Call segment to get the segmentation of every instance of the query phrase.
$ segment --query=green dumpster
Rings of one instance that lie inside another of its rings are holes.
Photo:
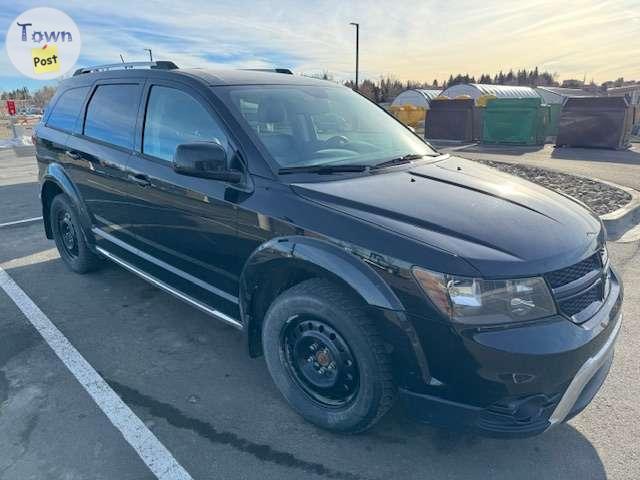
[[[553,111],[552,105],[546,104],[542,104],[541,107],[541,114],[539,117],[538,140],[536,144],[540,145],[544,144],[547,138],[556,135],[556,133],[552,133],[551,126]]]
[[[550,119],[549,124],[547,130],[547,136],[553,137],[557,136],[558,131],[559,121],[562,109],[562,104],[549,104],[550,112]]]
[[[550,110],[546,105],[542,106],[540,98],[498,98],[488,102],[486,109],[485,107],[482,139],[482,143],[501,144],[534,145],[540,145],[544,144],[550,118]]]

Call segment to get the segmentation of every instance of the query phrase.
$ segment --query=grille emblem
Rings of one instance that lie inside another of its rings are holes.
[[[601,250],[600,251],[600,256],[601,262],[603,267],[605,267],[608,261],[608,254],[606,246],[603,246]]]

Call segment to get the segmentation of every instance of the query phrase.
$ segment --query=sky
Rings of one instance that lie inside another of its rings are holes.
[[[566,1],[549,0],[515,1],[498,0],[404,1],[293,0],[273,1],[216,0],[209,2],[191,0],[183,1],[90,0],[52,1],[3,0],[0,16],[0,91],[25,86],[35,90],[46,83],[21,76],[9,61],[4,44],[7,28],[21,12],[30,8],[46,6],[60,9],[73,18],[82,34],[82,51],[77,66],[120,62],[120,53],[128,61],[147,60],[146,48],[152,48],[155,59],[173,61],[182,67],[225,68],[255,68],[286,67],[303,74],[330,72],[338,81],[353,78],[354,66],[355,32],[350,22],[360,22],[360,78],[373,78],[386,74],[402,80],[446,80],[451,73],[495,73],[500,70],[538,67],[558,74],[559,79],[576,78],[600,82],[621,77],[640,80],[640,0]]]

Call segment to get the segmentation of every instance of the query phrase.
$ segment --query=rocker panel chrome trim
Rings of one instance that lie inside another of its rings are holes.
[[[243,330],[243,324],[237,320],[202,303],[172,287],[153,276],[146,273],[122,259],[100,247],[95,247],[99,253],[159,288],[192,305],[205,313],[214,317],[240,330]]]
[[[192,283],[197,286],[206,290],[228,301],[237,305],[239,302],[238,297],[234,296],[215,287],[190,274],[171,265],[134,247],[110,234],[98,228],[92,228],[93,233],[140,257],[145,260],[158,266]]]

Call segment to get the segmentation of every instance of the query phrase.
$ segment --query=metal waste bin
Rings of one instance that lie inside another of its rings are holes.
[[[547,137],[553,137],[557,136],[558,131],[559,121],[562,109],[562,104],[548,104],[549,110],[549,121],[547,129]]]
[[[473,126],[474,126],[474,99],[433,99],[430,104],[430,111],[426,118],[425,127],[425,138],[432,140],[452,140],[464,142],[471,142],[474,138]]]
[[[633,114],[628,101],[625,97],[573,97],[566,100],[560,117],[558,133],[556,140],[556,146],[564,146],[594,148],[623,149],[628,148],[633,120]]]
[[[549,119],[549,110],[547,106],[541,104],[541,98],[499,98],[490,101],[485,109],[482,136],[482,143],[501,144],[532,145],[543,145],[546,136]]]

